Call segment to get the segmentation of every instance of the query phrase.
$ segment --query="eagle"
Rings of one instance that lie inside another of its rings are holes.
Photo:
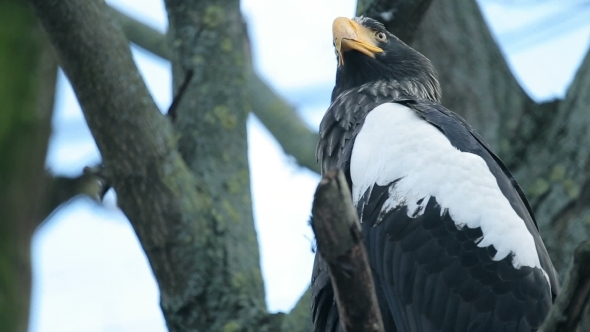
[[[560,289],[559,279],[542,240],[531,208],[522,190],[510,172],[481,136],[461,117],[441,105],[441,90],[436,73],[429,59],[407,45],[374,19],[363,17],[348,18],[340,17],[333,22],[333,40],[337,58],[336,80],[329,107],[321,122],[316,154],[323,173],[336,168],[343,170],[351,190],[351,196],[358,213],[376,290],[377,299],[386,331],[413,332],[448,331],[452,332],[473,331],[535,331],[542,325]],[[342,331],[335,299],[326,262],[316,253],[311,284],[311,306],[314,331]]]

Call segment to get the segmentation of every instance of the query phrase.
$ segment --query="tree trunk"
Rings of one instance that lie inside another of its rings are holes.
[[[2,25],[0,33],[0,214],[3,218],[0,222],[0,331],[27,331],[31,289],[31,268],[30,247],[32,234],[45,215],[45,203],[48,178],[45,171],[45,159],[50,132],[57,68],[57,64],[41,29],[27,6],[17,1],[1,1],[0,6],[0,21]]]
[[[179,133],[179,150],[184,160],[197,179],[208,187],[211,200],[215,202],[210,222],[215,231],[214,236],[209,240],[216,242],[209,250],[215,250],[215,260],[203,268],[208,270],[207,276],[205,300],[191,302],[190,311],[199,313],[196,328],[200,330],[262,330],[261,320],[267,315],[263,283],[259,263],[258,245],[252,212],[246,124],[249,111],[245,99],[246,58],[244,44],[246,38],[238,0],[210,1],[195,1],[166,0],[166,5],[170,24],[169,35],[172,53],[173,80],[177,88],[188,70],[193,70],[195,74],[181,100],[174,125]],[[167,314],[168,309],[163,301],[163,308],[171,330],[176,330],[171,320],[183,326],[188,317]]]

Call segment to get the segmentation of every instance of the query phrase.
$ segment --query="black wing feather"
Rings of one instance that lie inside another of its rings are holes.
[[[314,331],[319,332],[341,332],[342,330],[339,319],[339,315],[329,274],[327,262],[318,254],[316,254],[313,268],[311,286],[311,302],[312,320],[314,327]]]
[[[559,293],[560,289],[559,277],[552,264],[539,232],[533,212],[523,191],[513,176],[500,159],[484,141],[482,137],[461,117],[436,103],[424,101],[404,101],[403,103],[415,110],[420,116],[443,132],[453,146],[464,152],[469,152],[480,156],[486,163],[491,172],[495,177],[502,192],[521,219],[523,219],[528,230],[533,236],[542,267],[549,276],[554,298]]]
[[[388,304],[393,317],[402,316],[397,327],[399,331],[450,331],[446,327],[453,326],[453,331],[515,331],[522,329],[532,331],[540,326],[552,302],[551,295],[547,287],[535,287],[547,283],[541,271],[535,268],[521,267],[519,273],[521,277],[504,280],[499,273],[490,273],[482,267],[487,264],[494,266],[496,271],[512,268],[512,257],[508,256],[500,261],[492,261],[495,250],[489,248],[479,248],[474,240],[475,231],[466,228],[458,229],[449,214],[440,215],[440,207],[434,197],[429,197],[424,214],[414,217],[408,216],[405,207],[393,210],[380,223],[364,218],[362,225],[365,236],[365,244],[370,254],[371,263],[382,284],[382,288],[388,295]],[[387,231],[397,229],[391,225],[409,224],[413,226],[403,228],[406,235],[400,237]],[[358,205],[358,209],[366,208],[365,201],[372,202],[371,191],[367,192]],[[442,227],[428,227],[432,218],[436,218]],[[432,260],[422,258],[428,251],[438,259]],[[409,246],[405,244],[409,238],[422,244]],[[443,267],[432,268],[442,262]],[[525,315],[524,308],[532,308]],[[446,238],[446,241],[437,241],[437,238]],[[383,205],[374,207],[381,210]],[[379,242],[378,238],[386,238]]]

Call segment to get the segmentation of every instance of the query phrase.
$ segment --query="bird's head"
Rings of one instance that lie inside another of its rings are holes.
[[[364,17],[356,17],[352,19],[340,17],[333,22],[333,41],[337,57],[338,66],[336,78],[336,85],[332,94],[332,100],[343,92],[368,83],[381,81],[403,86],[412,97],[436,101],[440,100],[441,92],[436,73],[430,61],[424,56],[407,45],[394,35],[387,31],[383,24],[373,19]]]

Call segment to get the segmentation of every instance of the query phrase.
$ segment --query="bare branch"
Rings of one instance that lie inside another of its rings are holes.
[[[81,175],[76,177],[58,176],[49,176],[47,197],[48,197],[43,215],[45,219],[64,203],[79,195],[84,195],[99,203],[101,202],[104,189],[104,182],[99,176],[86,172]]]
[[[324,175],[316,191],[312,208],[312,225],[317,239],[318,251],[328,264],[333,287],[336,297],[341,323],[344,331],[384,331],[381,314],[378,305],[372,276],[356,210],[353,206],[350,196],[350,192],[342,170],[333,170]]]
[[[590,241],[586,241],[577,248],[574,254],[573,262],[566,277],[565,281],[560,293],[556,299],[555,303],[542,327],[538,332],[573,332],[590,331]]]
[[[159,112],[138,72],[122,32],[108,19],[98,2],[72,1],[47,1],[31,0],[30,2],[52,41],[61,64],[72,83],[92,132],[107,163],[116,160],[129,160],[121,165],[107,165],[115,175],[132,174],[142,167],[138,164],[155,155],[169,154],[169,145],[165,143],[167,135],[172,134],[168,122]],[[119,130],[130,126],[137,131],[132,134],[129,130]],[[132,144],[138,137],[144,144]],[[164,128],[157,132],[148,127]],[[130,158],[129,153],[135,154],[138,159]]]
[[[132,18],[112,7],[107,7],[108,12],[119,24],[121,28],[129,40],[135,44],[164,59],[170,60],[170,51],[164,34],[151,27]]]
[[[410,44],[413,39],[414,35],[422,21],[424,15],[430,6],[433,0],[400,0],[396,1],[386,0],[359,0],[357,3],[357,16],[364,15],[376,19],[384,24],[387,30],[394,34],[405,42]]]
[[[252,111],[275,137],[287,154],[293,156],[300,165],[319,174],[319,168],[314,153],[318,138],[317,133],[309,129],[299,116],[296,110],[289,105],[280,97],[250,68],[247,73],[245,86],[250,100]],[[109,13],[120,22],[121,27],[130,41],[147,50],[165,59],[170,60],[170,54],[164,34],[146,25],[135,20],[113,8],[109,8]]]

